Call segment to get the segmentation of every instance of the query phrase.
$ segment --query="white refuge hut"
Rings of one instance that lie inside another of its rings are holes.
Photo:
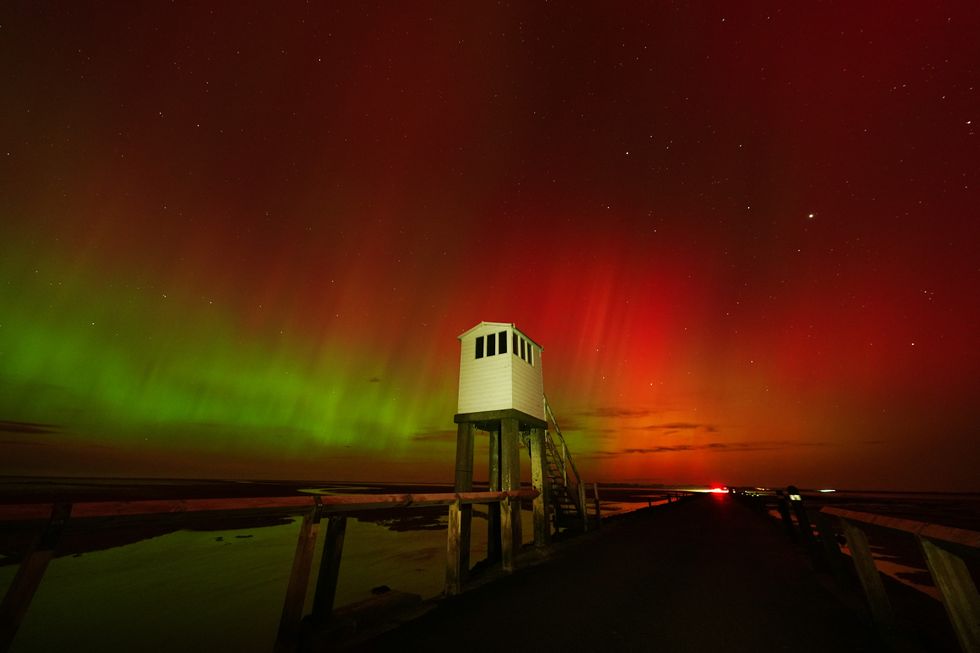
[[[458,336],[460,343],[460,357],[457,417],[467,416],[469,421],[499,418],[504,412],[527,418],[532,422],[545,422],[541,346],[532,340],[512,323],[481,322]]]
[[[521,457],[526,450],[530,457],[534,538],[536,546],[544,546],[550,539],[552,517],[556,528],[567,528],[570,518],[587,527],[584,486],[555,423],[556,440],[550,435],[548,416],[554,423],[554,417],[544,400],[542,366],[542,347],[511,323],[481,322],[460,335],[460,359],[457,413],[454,418],[457,427],[454,489],[457,493],[473,492],[475,437],[476,430],[487,432],[488,492],[501,494],[487,499],[487,560],[500,560],[505,570],[513,570],[516,552],[521,549]],[[446,594],[458,594],[468,574],[473,499],[464,500],[459,494],[450,508]]]

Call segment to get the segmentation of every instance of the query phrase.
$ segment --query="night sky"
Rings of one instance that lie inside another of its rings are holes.
[[[480,320],[513,322],[543,346],[545,390],[587,480],[800,485],[814,487],[980,490],[980,224],[980,4],[970,3],[364,3],[4,2],[0,12],[0,473],[440,481],[452,476],[459,335]]]

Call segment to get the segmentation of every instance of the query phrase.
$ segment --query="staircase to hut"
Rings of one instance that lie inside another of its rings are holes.
[[[585,510],[584,486],[550,405],[545,396],[544,403],[546,417],[549,427],[545,433],[545,473],[548,479],[547,488],[549,499],[546,503],[551,513],[549,516],[556,530],[560,529],[577,528],[587,529],[587,516]]]

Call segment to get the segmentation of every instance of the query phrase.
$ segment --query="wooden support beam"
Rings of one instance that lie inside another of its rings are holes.
[[[501,419],[501,475],[502,491],[514,491],[520,489],[520,466],[521,444],[519,434],[519,423],[516,418]],[[508,540],[511,553],[510,569],[513,569],[513,557],[522,545],[522,529],[520,513],[521,503],[519,499],[511,499],[501,504],[502,544],[502,554],[506,558],[508,547]],[[509,567],[505,559],[505,568]]]
[[[488,507],[487,559],[491,562],[499,561],[501,557],[501,508],[499,503],[490,503]],[[489,491],[498,493],[501,489],[500,438],[499,426],[497,429],[489,432],[489,468],[488,473]]]
[[[471,491],[473,487],[474,445],[474,435],[475,427],[473,423],[465,422],[458,424],[455,475],[455,483],[454,488],[457,493]],[[472,506],[461,504],[459,508],[460,512],[459,558],[460,572],[460,582],[465,582],[469,568],[471,531],[472,527]]]
[[[333,611],[346,530],[347,520],[346,515],[334,515],[329,518],[324,541],[314,598],[312,613],[312,619],[319,623],[326,623],[331,617]]]
[[[879,572],[875,565],[866,535],[859,527],[845,519],[841,519],[841,524],[854,565],[868,603],[872,618],[879,632],[885,640],[890,640],[893,636],[895,622],[890,602],[887,595]]]
[[[7,590],[0,606],[0,652],[6,652],[11,645],[49,563],[53,557],[65,525],[70,517],[72,506],[69,502],[52,505],[49,521],[25,554],[11,584]]]
[[[923,537],[918,537],[929,570],[936,586],[940,591],[945,609],[964,653],[980,653],[980,594],[963,559],[939,543]]]
[[[279,653],[292,652],[296,650],[306,597],[320,518],[318,504],[304,515],[299,531],[297,543],[283,607],[274,652]]]
[[[534,539],[535,546],[540,547],[548,546],[550,540],[550,528],[548,520],[550,494],[549,489],[549,478],[545,472],[547,463],[546,459],[544,430],[539,428],[532,428],[530,439],[530,451],[532,486],[540,493],[533,501],[533,517]]]
[[[517,549],[515,548],[513,535],[515,528],[512,506],[514,502],[519,505],[519,501],[515,500],[513,501],[508,497],[501,502],[501,560],[503,569],[509,572],[514,570],[516,566],[515,561]]]
[[[507,419],[514,419],[521,423],[540,428],[547,428],[547,422],[538,417],[523,412],[512,408],[507,409],[456,414],[453,419],[456,424],[467,422],[476,424],[498,422]]]
[[[472,490],[474,458],[474,432],[475,428],[472,423],[466,422],[458,424],[457,431],[457,439],[455,473],[455,490],[459,492]]]
[[[583,482],[579,481],[578,486],[578,496],[579,508],[582,519],[582,528],[583,532],[587,532],[589,529],[588,523],[589,519],[588,518],[586,498],[585,485]]]
[[[445,595],[456,595],[461,592],[464,573],[464,569],[462,565],[461,546],[461,513],[462,507],[459,500],[450,506],[447,533],[447,561]]]

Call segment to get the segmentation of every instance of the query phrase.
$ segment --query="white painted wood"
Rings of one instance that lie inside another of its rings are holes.
[[[534,367],[518,357],[513,357],[512,376],[512,407],[523,412],[544,420],[542,360],[540,350],[533,344],[529,344],[534,350]]]
[[[513,408],[544,420],[543,395],[543,385],[541,347],[510,323],[481,322],[459,336],[460,351],[459,385],[457,413],[467,413],[509,409]],[[507,353],[487,356],[484,343],[484,356],[478,359],[474,356],[477,337],[494,337],[499,345],[499,332],[506,333]],[[512,338],[515,333],[526,342],[526,347],[533,348],[533,358],[533,365],[520,357],[520,350],[514,351]]]

